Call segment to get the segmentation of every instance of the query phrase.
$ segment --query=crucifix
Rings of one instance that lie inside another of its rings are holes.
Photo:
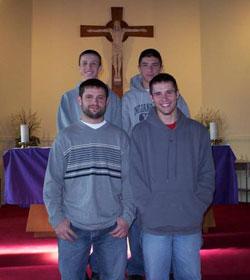
[[[122,56],[123,58],[122,49],[122,44],[129,36],[144,37],[153,37],[153,26],[129,26],[122,18],[123,7],[111,7],[111,13],[112,19],[104,26],[82,25],[80,27],[80,37],[90,37],[105,36],[112,44],[112,87],[113,91],[117,93],[121,98],[123,94],[122,63]]]

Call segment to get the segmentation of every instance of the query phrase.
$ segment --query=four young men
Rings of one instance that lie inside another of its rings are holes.
[[[119,115],[119,102],[106,85],[96,78],[101,69],[101,56],[91,49],[84,52],[79,56],[79,69],[84,81],[81,85],[63,95],[58,112],[57,126],[59,131],[50,154],[44,185],[44,201],[49,214],[49,219],[58,236],[59,266],[63,280],[71,279],[76,280],[85,279],[85,270],[91,244],[93,245],[99,268],[101,280],[123,279],[126,266],[126,244],[125,237],[134,218],[136,203],[137,209],[137,217],[130,229],[129,236],[131,255],[127,265],[127,272],[129,279],[142,279],[142,275],[146,274],[146,280],[168,280],[171,262],[175,279],[201,279],[199,251],[201,244],[201,225],[203,214],[211,202],[214,185],[214,170],[210,142],[206,129],[198,123],[190,119],[187,105],[179,93],[175,79],[167,74],[159,74],[162,69],[162,60],[160,55],[155,49],[147,49],[141,53],[138,66],[140,73],[131,79],[131,90],[124,95],[122,101],[122,126],[131,138],[131,152],[128,160],[129,142],[126,133],[112,124],[120,126]]]

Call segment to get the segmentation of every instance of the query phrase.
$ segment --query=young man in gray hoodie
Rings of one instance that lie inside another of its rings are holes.
[[[159,74],[150,81],[150,96],[155,106],[151,108],[148,118],[134,127],[131,138],[130,173],[135,202],[138,210],[137,217],[140,223],[145,272],[147,280],[167,280],[170,272],[171,262],[175,280],[186,279],[201,280],[201,269],[199,252],[202,243],[201,230],[203,215],[212,201],[215,184],[215,171],[209,135],[205,127],[199,123],[186,117],[177,107],[177,102],[179,95],[176,79],[168,74]]]
[[[157,50],[153,49],[146,49],[140,54],[138,64],[139,74],[131,78],[130,85],[130,90],[125,93],[122,99],[122,128],[130,135],[134,126],[141,121],[147,118],[148,114],[150,110],[153,105],[152,101],[150,97],[149,88],[149,84],[153,77],[157,75],[161,72],[163,67],[161,55]],[[190,117],[188,107],[185,101],[181,95],[179,96],[177,107],[188,117]]]
[[[57,119],[57,130],[58,132],[75,122],[81,119],[81,109],[77,101],[79,93],[79,88],[80,82],[75,88],[70,90],[63,94],[58,108]],[[89,49],[84,51],[79,55],[78,64],[78,68],[83,80],[84,81],[88,79],[98,78],[98,74],[101,72],[102,68],[101,57],[99,53],[94,50]],[[109,88],[109,103],[107,109],[105,113],[104,118],[108,121],[121,128],[121,102],[119,97]]]
[[[150,97],[149,84],[152,79],[161,72],[163,67],[160,53],[154,49],[146,49],[139,55],[138,67],[140,74],[137,75],[131,78],[130,85],[131,89],[125,93],[122,99],[122,127],[130,136],[134,126],[141,121],[146,119],[153,104]],[[131,280],[143,279],[144,272],[142,252],[141,246],[139,241],[140,235],[140,230],[136,219],[131,227],[129,235],[129,240],[131,252],[131,257],[128,261],[127,272]],[[189,111],[186,103],[180,94],[177,107],[189,118]]]
[[[128,176],[128,166],[129,140],[127,134],[121,129],[103,119],[108,102],[109,91],[104,83],[96,79],[89,79],[80,84],[78,102],[82,112],[82,118],[58,133],[50,153],[44,183],[44,202],[49,215],[49,220],[58,237],[59,269],[63,280],[84,280],[91,246],[93,244],[100,272],[100,278],[106,280],[124,280],[127,257],[126,237],[130,226],[134,218],[135,210],[131,187]]]

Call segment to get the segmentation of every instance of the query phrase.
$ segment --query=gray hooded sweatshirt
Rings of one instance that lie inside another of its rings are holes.
[[[144,121],[136,125],[132,133],[131,140],[130,173],[130,179],[136,205],[138,209],[137,217],[140,221],[142,230],[149,233],[158,235],[171,234],[192,234],[200,231],[204,213],[212,201],[215,184],[215,173],[212,152],[209,135],[205,127],[199,123],[186,117],[179,109],[176,127],[172,130],[165,125],[159,118],[154,107],[150,111],[149,117]]]
[[[122,102],[122,127],[130,136],[134,126],[141,121],[146,119],[148,115],[150,110],[153,106],[152,99],[151,101],[149,90],[142,87],[142,75],[139,74],[131,78],[130,85],[130,90],[123,95]],[[177,105],[180,110],[187,116],[185,117],[190,117],[189,111],[186,102],[180,94]]]

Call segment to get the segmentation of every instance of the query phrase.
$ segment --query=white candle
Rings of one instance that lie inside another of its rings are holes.
[[[217,138],[217,126],[216,122],[210,122],[210,139],[212,140],[216,140]]]
[[[26,143],[30,142],[29,141],[29,129],[27,124],[21,124],[20,128],[21,134],[21,142]]]

